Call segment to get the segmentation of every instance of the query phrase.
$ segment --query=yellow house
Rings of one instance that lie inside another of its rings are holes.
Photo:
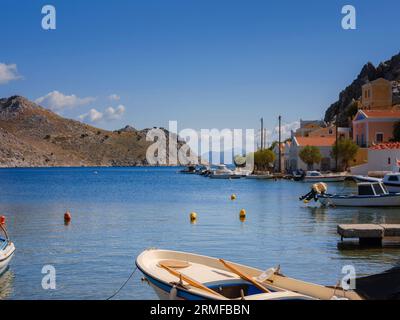
[[[393,104],[392,97],[392,83],[386,79],[380,78],[366,84],[362,86],[362,91],[361,104],[360,109],[365,110],[384,110],[391,109]]]

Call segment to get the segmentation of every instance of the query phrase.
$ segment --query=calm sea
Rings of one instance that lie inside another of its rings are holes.
[[[0,279],[0,297],[10,299],[105,299],[121,286],[133,269],[136,256],[143,250],[150,247],[187,251],[223,258],[263,269],[280,264],[284,274],[313,282],[333,285],[340,279],[343,265],[354,265],[359,275],[378,273],[398,263],[400,248],[366,249],[339,249],[336,227],[340,223],[400,223],[400,210],[364,208],[342,209],[336,208],[322,209],[313,203],[305,206],[297,197],[309,191],[309,184],[291,181],[215,180],[193,175],[178,174],[178,168],[55,168],[51,169],[0,169],[0,213],[6,215],[10,235],[17,249],[9,269]],[[138,271],[125,288],[115,297],[121,299],[156,299],[152,289],[140,281],[141,275]],[[56,270],[56,290],[42,290],[43,265],[53,265]],[[340,184],[329,184],[330,191],[347,191],[355,186]],[[72,223],[64,226],[63,214],[67,209],[72,213]],[[198,222],[190,225],[189,214],[192,210],[198,213]],[[244,223],[239,220],[239,211],[246,208],[247,218]],[[229,200],[232,193],[237,195],[237,201]]]

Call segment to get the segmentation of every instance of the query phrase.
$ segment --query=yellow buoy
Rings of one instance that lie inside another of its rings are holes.
[[[241,217],[239,218],[245,218],[246,216],[246,210],[245,209],[241,209],[240,212],[239,216]]]
[[[303,202],[306,204],[310,202],[309,201],[305,199]]]
[[[195,212],[191,212],[190,215],[190,219],[193,223],[196,219],[197,221],[197,214]]]
[[[234,194],[232,194],[230,198],[232,199],[230,200],[236,200],[237,198],[238,197]]]

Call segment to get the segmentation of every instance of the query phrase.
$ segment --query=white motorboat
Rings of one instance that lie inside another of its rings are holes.
[[[226,165],[222,164],[216,166],[216,169],[212,170],[212,171],[209,176],[210,178],[215,179],[236,179],[241,178],[241,176],[236,174],[235,173],[235,172],[229,169]]]
[[[385,186],[389,193],[399,193],[400,191],[400,172],[390,172],[385,174],[383,180],[382,178],[378,178],[366,176],[353,176],[354,179],[358,182],[382,182]]]
[[[396,207],[400,206],[400,193],[389,193],[383,183],[379,182],[365,182],[357,184],[358,190],[357,194],[331,194],[323,193],[315,195],[317,199],[323,206],[338,206],[361,207]]]
[[[253,170],[245,169],[247,168],[238,167],[237,168],[236,167],[234,171],[233,169],[233,173],[236,175],[238,175],[242,177],[246,177],[250,175],[251,175],[252,171]]]
[[[0,276],[5,271],[6,271],[9,264],[15,251],[15,249],[14,245],[9,239],[8,234],[5,227],[1,224],[0,225]]]
[[[330,174],[332,173],[326,174],[322,174],[321,172],[317,171],[307,171],[305,175],[301,176],[299,180],[306,182],[314,183],[319,182],[340,182],[345,180],[346,176],[342,174]]]
[[[387,189],[389,193],[399,193],[400,191],[400,173],[398,172],[394,172],[390,173],[387,173],[382,180],[383,183]]]
[[[144,274],[144,278],[155,291],[160,299],[187,300],[288,300],[349,299],[360,300],[365,299],[362,295],[353,290],[345,291],[340,286],[328,287],[286,277],[280,272],[280,268],[271,268],[265,271],[211,257],[176,251],[152,249],[147,249],[137,257],[136,264],[140,271]]]

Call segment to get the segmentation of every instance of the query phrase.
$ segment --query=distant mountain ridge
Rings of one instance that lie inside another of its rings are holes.
[[[391,59],[381,63],[376,67],[370,62],[364,65],[360,73],[354,81],[340,93],[339,100],[332,104],[326,111],[324,121],[330,122],[334,120],[337,110],[338,112],[338,121],[341,126],[349,126],[347,112],[353,100],[355,100],[362,96],[362,85],[366,84],[367,82],[382,78],[392,81],[400,81],[400,53],[391,58]],[[394,94],[395,101],[400,101],[400,92],[396,91]]]
[[[52,112],[21,96],[12,96],[12,97],[0,99],[0,167],[39,167],[62,166],[140,166],[147,165],[146,150],[152,142],[146,141],[146,133],[148,129],[138,130],[130,126],[114,131],[103,130],[74,120],[64,118]]]

